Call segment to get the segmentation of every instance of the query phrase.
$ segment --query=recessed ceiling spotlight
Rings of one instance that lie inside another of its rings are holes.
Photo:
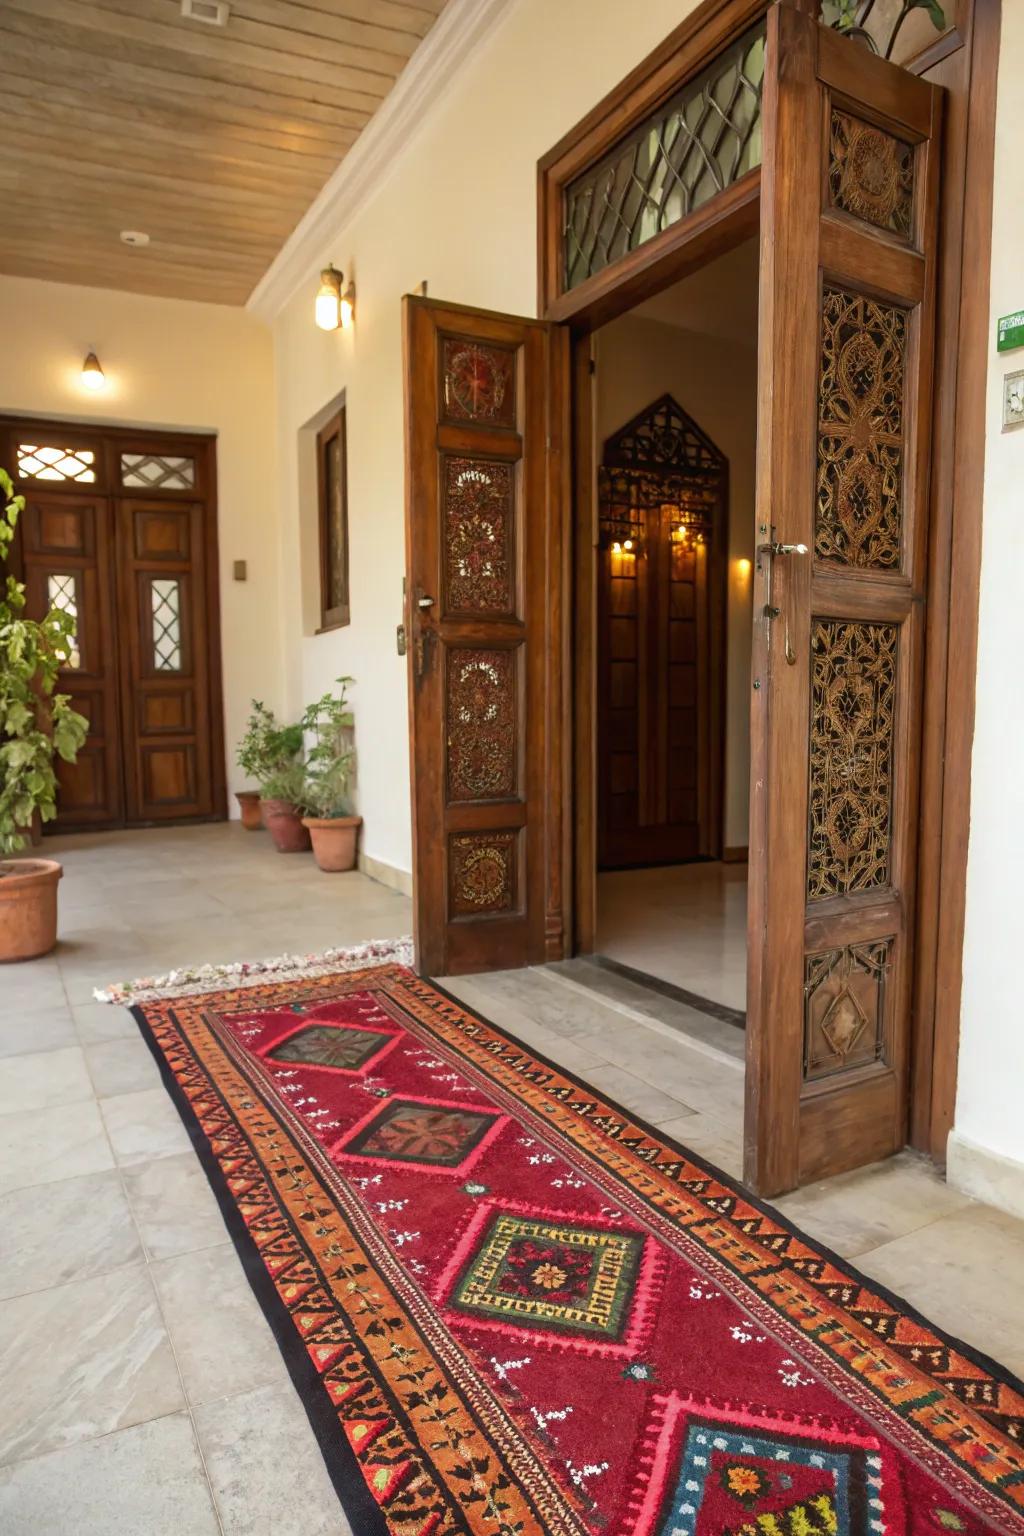
[[[226,26],[229,14],[228,0],[181,0],[181,13],[184,18],[220,27]]]
[[[148,233],[136,230],[122,230],[119,237],[121,242],[131,247],[144,247],[148,245],[150,241],[150,237]]]

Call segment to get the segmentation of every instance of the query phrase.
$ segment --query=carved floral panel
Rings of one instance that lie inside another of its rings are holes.
[[[454,834],[449,841],[449,908],[451,917],[486,915],[515,911],[517,899],[516,850],[518,832],[485,832]]]
[[[826,285],[822,297],[822,345],[820,371],[815,553],[818,558],[856,567],[892,570],[901,567],[904,439],[904,406],[907,318],[905,310],[851,291]]]
[[[892,827],[893,745],[898,629],[893,624],[818,619],[812,625],[808,874],[809,900],[839,896],[888,885]]]
[[[515,653],[506,649],[471,649],[458,647],[447,652],[446,705],[448,796],[450,801],[474,801],[508,797],[517,793],[516,738],[516,696]]]
[[[834,106],[831,113],[829,157],[829,191],[832,205],[881,229],[909,238],[913,223],[914,169],[915,152],[913,146],[893,135]]]
[[[443,567],[446,611],[494,614],[512,614],[515,603],[514,576],[514,467],[510,464],[483,459],[448,456],[444,461]]]
[[[516,423],[515,350],[466,338],[444,337],[442,349],[442,398],[444,414],[449,420],[474,422],[489,426],[514,427]]]
[[[885,939],[840,947],[805,957],[805,1019],[804,1078],[809,1081],[880,1060],[884,1052],[885,986],[893,940]]]

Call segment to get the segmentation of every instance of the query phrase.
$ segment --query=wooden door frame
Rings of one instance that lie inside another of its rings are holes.
[[[907,66],[956,88],[946,126],[942,197],[934,423],[935,454],[930,516],[920,795],[915,974],[913,978],[910,1142],[942,1162],[955,1108],[980,576],[995,104],[1001,0],[955,0],[952,25]],[[538,165],[538,314],[572,330],[572,583],[564,647],[569,653],[565,730],[571,779],[572,860],[563,880],[569,953],[592,949],[595,935],[596,781],[594,685],[596,589],[588,530],[593,506],[594,443],[591,332],[757,233],[761,170],[755,169],[687,217],[566,293],[562,284],[562,205],[564,188],[766,11],[766,0],[704,0],[687,19],[542,158]],[[816,16],[819,0],[779,0]]]
[[[156,452],[185,449],[196,457],[198,475],[195,500],[203,502],[206,579],[204,595],[207,616],[212,804],[214,808],[210,815],[184,818],[177,825],[227,820],[227,773],[225,755],[218,521],[216,436],[212,434],[103,423],[80,419],[56,419],[16,413],[0,413],[0,444],[11,447],[11,473],[17,489],[21,484],[15,473],[13,452],[15,433],[59,434],[85,446],[99,444],[97,481],[91,485],[57,482],[25,482],[45,491],[48,487],[62,494],[102,497],[113,507],[116,501],[132,496],[119,485],[117,456],[121,451]],[[180,505],[185,497],[151,488],[136,490],[136,498]],[[60,830],[97,830],[89,823]],[[118,691],[118,715],[123,725],[120,685]],[[115,597],[113,617],[116,632],[119,618]]]

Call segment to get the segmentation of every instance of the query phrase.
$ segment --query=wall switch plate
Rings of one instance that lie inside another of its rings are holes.
[[[1004,375],[1003,386],[1003,430],[1005,431],[1024,424],[1024,369]]]
[[[247,578],[247,562],[244,560],[235,560],[233,563],[233,580],[241,582],[245,582]]]

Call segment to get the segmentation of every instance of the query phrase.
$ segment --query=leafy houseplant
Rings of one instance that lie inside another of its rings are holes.
[[[311,838],[302,823],[304,776],[302,757],[303,728],[301,723],[278,727],[272,716],[266,733],[258,776],[260,784],[260,804],[263,819],[279,852],[296,852],[308,850]]]
[[[270,766],[270,745],[273,734],[277,728],[274,715],[262,702],[254,699],[251,703],[251,711],[245,731],[236,749],[236,762],[250,780],[261,781]],[[259,802],[260,794],[258,788],[236,792],[243,825],[247,830],[259,830],[263,825]]]
[[[55,817],[57,786],[54,756],[73,763],[86,737],[89,723],[71,707],[69,696],[54,692],[60,667],[70,658],[74,645],[74,620],[54,607],[39,621],[25,618],[25,586],[7,573],[0,596],[0,855],[18,852],[29,840],[35,815],[45,822]],[[0,861],[0,960],[28,959],[51,950],[56,941],[56,892],[62,866],[51,860]],[[0,491],[5,509],[0,517],[0,563],[6,565],[25,498],[15,495],[10,476],[0,468]]]
[[[822,19],[833,28],[866,43],[876,54],[883,51],[867,28],[866,24],[876,4],[876,0],[822,0]],[[903,0],[884,51],[884,58],[892,58],[896,41],[905,22],[913,11],[923,9],[928,13],[936,29],[940,30],[947,25],[943,7],[938,0]]]
[[[302,728],[310,743],[306,753],[303,801],[308,812],[304,822],[312,837],[314,853],[320,868],[327,872],[349,871],[355,866],[357,837],[361,818],[352,814],[348,796],[355,755],[351,743],[353,720],[347,697],[347,687],[354,680],[349,677],[338,677],[338,694],[328,692],[308,707],[303,717]]]

